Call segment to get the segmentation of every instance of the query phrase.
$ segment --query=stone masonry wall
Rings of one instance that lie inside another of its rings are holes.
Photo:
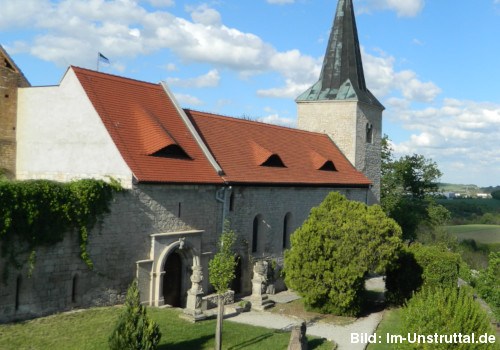
[[[136,275],[136,261],[149,259],[151,247],[151,234],[191,230],[203,230],[201,249],[201,263],[204,275],[203,289],[207,295],[212,291],[208,282],[208,261],[216,253],[218,237],[222,229],[222,203],[216,200],[216,193],[220,188],[214,186],[140,185],[136,188],[116,194],[110,213],[105,215],[102,221],[90,234],[88,249],[95,269],[91,272],[80,258],[78,235],[68,234],[64,241],[52,247],[41,248],[37,252],[37,260],[32,278],[28,280],[26,268],[21,271],[11,268],[7,285],[0,283],[0,323],[36,317],[75,308],[118,304],[123,302],[127,288]],[[231,222],[231,227],[239,236],[238,250],[242,260],[242,280],[243,294],[251,294],[250,284],[252,267],[250,262],[260,258],[274,259],[281,265],[283,254],[283,221],[288,212],[288,237],[307,217],[311,207],[320,204],[329,192],[337,189],[321,188],[254,187],[238,186],[232,188],[234,194],[232,206],[233,210],[229,210],[229,191],[226,206],[226,218]],[[248,252],[251,245],[253,221],[259,214],[259,250],[255,253]],[[367,195],[367,189],[338,189],[349,198],[364,202]],[[284,286],[277,281],[277,290]],[[0,259],[0,266],[6,262]]]
[[[2,65],[5,59],[0,55],[0,170],[4,168],[5,175],[10,178],[15,177],[16,151],[16,136],[17,92],[17,87],[29,85],[21,75],[10,68]]]
[[[298,110],[297,125],[299,129],[327,134],[356,169],[360,171],[372,181],[373,185],[368,203],[371,205],[380,202],[380,163],[382,120],[382,109],[355,101],[315,101],[313,102],[299,102],[297,106]],[[366,143],[366,127],[368,123],[372,126],[373,134],[373,143]]]

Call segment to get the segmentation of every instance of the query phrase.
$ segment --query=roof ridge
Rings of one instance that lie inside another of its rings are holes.
[[[185,110],[205,116],[210,118],[214,118],[223,119],[236,122],[253,124],[257,124],[263,126],[275,128],[289,130],[287,131],[309,134],[313,134],[327,136],[325,133],[316,132],[304,130],[296,128],[284,126],[253,120],[244,119],[236,117],[222,115],[209,112],[204,112],[186,108]]]
[[[136,79],[126,77],[108,73],[101,72],[94,70],[77,66],[75,66],[71,65],[70,68],[75,69],[82,71],[83,74],[88,74],[96,76],[101,76],[109,78],[115,80],[121,80],[140,85],[147,85],[153,87],[160,87],[159,83],[154,83]]]

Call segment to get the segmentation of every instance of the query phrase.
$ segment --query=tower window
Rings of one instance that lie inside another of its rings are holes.
[[[373,125],[369,123],[367,123],[366,126],[366,142],[369,143],[373,143]]]

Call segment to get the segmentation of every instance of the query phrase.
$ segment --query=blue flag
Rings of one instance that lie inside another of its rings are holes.
[[[99,52],[98,54],[99,56],[99,61],[109,64],[110,64],[110,62],[108,58],[103,55],[103,54]]]

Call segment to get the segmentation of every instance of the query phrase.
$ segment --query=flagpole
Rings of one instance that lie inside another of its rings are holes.
[[[97,72],[99,72],[99,64],[100,58],[100,54],[98,51],[97,56]]]

